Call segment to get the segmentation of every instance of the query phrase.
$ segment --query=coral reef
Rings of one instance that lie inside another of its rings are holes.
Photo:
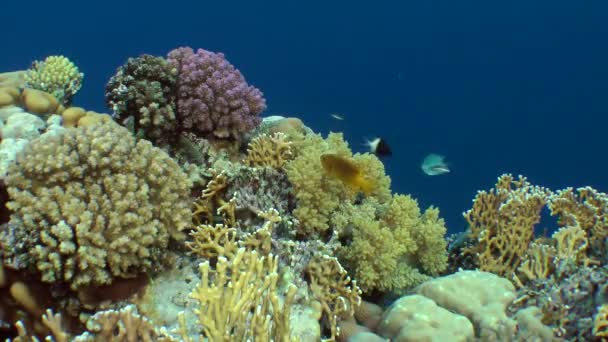
[[[608,264],[608,195],[587,186],[554,191],[530,183],[524,176],[501,175],[494,189],[477,192],[471,209],[464,213],[469,229],[446,239],[446,225],[435,206],[422,210],[413,196],[393,193],[381,159],[370,153],[353,153],[341,133],[317,134],[296,117],[259,117],[267,107],[261,91],[250,85],[222,53],[180,47],[164,57],[145,55],[128,59],[107,83],[105,95],[112,116],[70,105],[83,76],[67,58],[53,55],[26,72],[0,73],[0,202],[4,205],[0,220],[0,335],[16,341],[303,341],[523,341],[604,340],[608,334]],[[545,236],[535,236],[535,230],[547,208],[554,220]]]

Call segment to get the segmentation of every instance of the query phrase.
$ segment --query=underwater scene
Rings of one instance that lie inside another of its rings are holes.
[[[0,61],[0,341],[50,341],[315,342],[608,341],[608,139],[608,1],[516,0],[503,3],[484,1],[412,0],[372,2],[268,1],[83,2],[59,1],[3,4],[4,46]]]

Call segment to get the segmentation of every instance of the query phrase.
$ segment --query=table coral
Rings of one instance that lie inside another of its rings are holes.
[[[10,167],[6,181],[11,201],[6,205],[14,212],[11,221],[24,237],[24,249],[19,251],[3,251],[8,254],[25,253],[46,282],[67,282],[74,291],[84,286],[108,284],[116,277],[130,277],[157,266],[170,237],[181,240],[185,238],[183,231],[191,224],[189,193],[190,184],[178,165],[165,153],[144,140],[136,141],[126,129],[114,123],[106,123],[83,128],[66,129],[62,133],[33,141],[17,158],[17,162]]]
[[[178,70],[177,107],[178,120],[185,131],[191,131],[202,136],[225,138],[240,138],[259,124],[261,120],[259,114],[266,109],[266,104],[261,91],[247,83],[240,71],[227,61],[222,53],[216,53],[201,49],[195,51],[187,46],[171,51],[168,55],[169,62]]]

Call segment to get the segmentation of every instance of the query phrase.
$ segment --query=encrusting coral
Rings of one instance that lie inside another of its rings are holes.
[[[30,69],[28,69],[24,77],[26,83],[26,87],[43,91],[52,94],[62,105],[69,105],[75,93],[80,89],[84,74],[79,72],[78,68],[67,58],[63,56],[49,56],[43,61],[35,61]]]
[[[189,193],[190,184],[178,165],[165,153],[144,140],[136,141],[126,129],[114,123],[105,123],[82,128],[66,129],[60,134],[31,142],[12,165],[6,180],[11,201],[7,205],[14,213],[10,221],[18,231],[13,236],[20,237],[19,250],[9,250],[6,246],[15,246],[17,242],[2,245],[5,257],[22,260],[22,266],[38,269],[44,282],[66,282],[74,290],[90,285],[110,284],[117,277],[128,278],[157,267],[170,238],[182,240],[186,237],[183,231],[191,225]]]

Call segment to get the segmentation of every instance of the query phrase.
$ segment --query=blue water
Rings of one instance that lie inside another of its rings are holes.
[[[3,4],[3,47],[0,56],[0,72],[28,68],[32,60],[63,53],[75,62],[85,74],[84,86],[75,99],[75,104],[105,112],[103,86],[125,59],[144,53],[163,55],[179,45],[224,52],[229,60],[241,70],[249,82],[264,91],[269,106],[265,115],[282,114],[301,117],[310,127],[321,132],[344,131],[354,150],[363,151],[363,137],[384,136],[392,146],[395,155],[385,162],[396,192],[413,194],[424,207],[431,204],[439,206],[451,231],[460,231],[465,225],[460,213],[468,208],[477,190],[490,188],[502,172],[527,175],[532,182],[554,188],[589,185],[608,192],[606,137],[608,122],[608,1],[521,0],[507,1],[428,0],[370,1],[175,1],[169,2],[105,0],[90,4],[84,1],[34,1],[24,8]],[[429,177],[420,172],[419,162],[430,152],[446,155],[454,172],[444,176]],[[347,120],[335,121],[329,113],[341,113]]]

